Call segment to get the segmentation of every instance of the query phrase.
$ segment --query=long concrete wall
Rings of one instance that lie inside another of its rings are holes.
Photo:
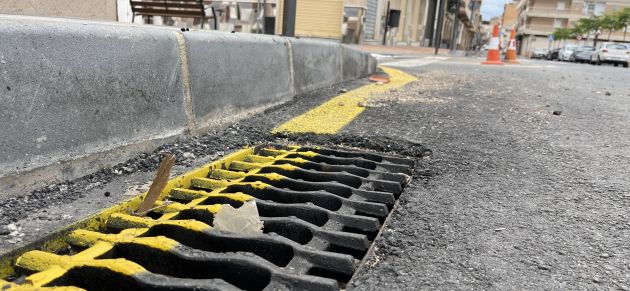
[[[232,121],[237,117],[289,100],[297,94],[365,76],[374,71],[376,62],[368,55],[331,42],[245,34],[235,34],[207,31],[182,31],[171,28],[31,17],[0,16],[0,158],[0,196],[58,180],[70,179],[125,160],[139,152],[149,150],[166,141]]]

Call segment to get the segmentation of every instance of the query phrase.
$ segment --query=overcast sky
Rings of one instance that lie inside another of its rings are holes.
[[[484,20],[488,20],[494,16],[498,16],[502,15],[503,12],[504,4],[508,1],[504,0],[483,0],[481,10],[482,16]]]

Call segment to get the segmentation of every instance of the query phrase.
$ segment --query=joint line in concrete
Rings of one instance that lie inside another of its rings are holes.
[[[181,32],[175,32],[178,44],[178,48],[180,60],[182,75],[184,95],[184,101],[185,109],[187,116],[187,120],[188,128],[190,132],[194,132],[196,129],[196,125],[194,116],[191,89],[190,75],[188,58],[185,39]]]
[[[288,51],[289,65],[289,76],[290,80],[289,84],[289,88],[291,95],[292,96],[296,96],[297,92],[295,86],[294,64],[293,57],[294,59],[293,52],[293,46],[291,41],[286,39]]]

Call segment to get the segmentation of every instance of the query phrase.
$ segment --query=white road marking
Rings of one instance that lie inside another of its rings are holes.
[[[449,57],[428,56],[423,58],[409,59],[399,61],[383,63],[380,65],[391,67],[395,67],[406,68],[422,66],[441,61],[449,59]]]

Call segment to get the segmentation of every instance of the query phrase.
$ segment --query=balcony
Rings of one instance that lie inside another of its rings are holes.
[[[552,33],[556,29],[553,25],[549,24],[551,25],[526,25],[522,27],[522,28],[518,30],[524,34],[537,35],[548,35]]]
[[[554,18],[559,19],[564,18],[568,18],[572,17],[569,9],[542,8],[534,7],[528,7],[526,11],[526,15],[529,17],[537,17]]]

